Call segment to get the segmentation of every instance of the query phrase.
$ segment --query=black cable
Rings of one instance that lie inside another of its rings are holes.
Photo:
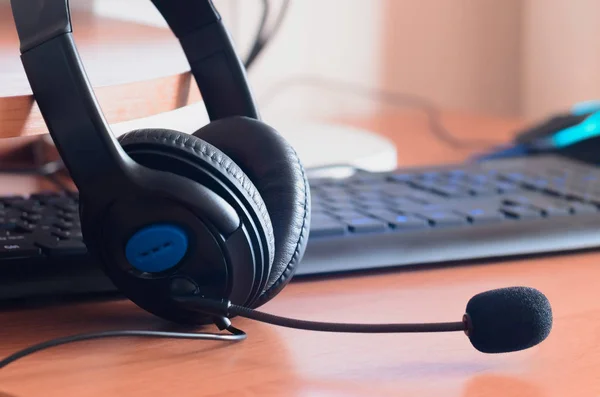
[[[354,83],[322,78],[317,76],[305,75],[298,75],[276,83],[259,98],[259,103],[263,109],[269,106],[272,100],[286,90],[294,86],[312,86],[316,88],[326,89],[338,93],[343,92],[388,103],[395,106],[410,106],[421,110],[426,114],[432,134],[439,140],[450,147],[457,149],[475,148],[480,149],[500,144],[499,142],[482,140],[470,140],[457,138],[445,128],[441,119],[441,112],[431,101],[415,94],[395,92],[382,89],[373,88]]]
[[[235,342],[244,340],[248,337],[245,332],[230,325],[225,330],[229,331],[231,335],[224,334],[206,333],[170,332],[138,330],[132,330],[110,331],[82,334],[59,338],[40,343],[21,350],[7,357],[0,361],[0,369],[20,359],[42,350],[70,343],[103,338],[126,337],[150,337],[163,338],[204,340],[227,341]]]
[[[276,20],[273,25],[270,32],[268,33],[266,38],[264,38],[265,44],[273,38],[277,33],[281,27],[284,19],[288,12],[291,0],[283,0],[283,4],[282,4]]]
[[[281,27],[284,19],[289,9],[290,0],[284,0],[276,19],[270,31],[266,32],[267,23],[270,11],[270,4],[269,0],[262,0],[263,4],[263,10],[255,38],[245,62],[244,62],[246,69],[250,69],[254,62],[276,35]]]
[[[464,331],[467,325],[463,322],[429,323],[401,324],[365,324],[343,323],[336,323],[309,321],[282,317],[236,305],[230,305],[228,309],[231,316],[239,316],[269,324],[290,328],[314,331],[344,333],[410,333],[433,332],[443,332]]]
[[[259,24],[253,41],[250,49],[246,59],[244,63],[246,69],[250,69],[256,59],[262,50],[262,42],[265,29],[267,24],[268,18],[270,11],[270,5],[269,0],[262,0],[262,11]]]

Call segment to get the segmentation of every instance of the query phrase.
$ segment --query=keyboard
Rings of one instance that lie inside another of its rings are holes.
[[[594,249],[600,248],[600,168],[556,156],[541,156],[524,158],[396,170],[382,173],[359,171],[347,178],[310,178],[312,201],[312,221],[307,251],[297,273],[297,277],[407,266],[437,265],[453,265],[467,262]],[[77,193],[41,193],[25,197],[20,196],[0,197],[0,300],[45,296],[79,295],[115,292],[114,287],[100,270],[96,261],[89,257],[81,234]]]

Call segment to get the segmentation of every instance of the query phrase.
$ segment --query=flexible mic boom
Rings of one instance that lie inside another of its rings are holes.
[[[470,299],[461,321],[440,323],[422,323],[360,324],[319,322],[293,319],[274,315],[232,304],[228,301],[209,300],[193,296],[176,297],[178,301],[189,305],[200,313],[223,316],[228,318],[238,316],[273,325],[297,329],[325,332],[350,333],[419,333],[464,331],[477,350],[486,353],[498,353],[522,350],[537,345],[548,336],[552,327],[552,311],[548,299],[538,290],[526,287],[513,287],[493,290],[478,294]]]
[[[493,290],[478,294],[469,300],[461,321],[436,323],[417,323],[365,324],[319,322],[294,319],[279,316],[232,304],[228,301],[210,300],[197,295],[177,296],[172,298],[202,314],[214,316],[215,322],[219,329],[229,331],[232,335],[202,333],[188,333],[145,331],[111,331],[85,334],[56,339],[41,343],[19,351],[0,361],[0,368],[35,352],[64,344],[86,340],[110,337],[154,337],[205,340],[238,341],[246,339],[246,334],[231,325],[230,318],[238,316],[269,324],[297,329],[326,332],[351,333],[414,333],[463,331],[477,350],[486,353],[501,353],[522,350],[536,345],[546,339],[552,327],[552,311],[548,299],[540,292],[532,288],[524,287],[513,287]]]

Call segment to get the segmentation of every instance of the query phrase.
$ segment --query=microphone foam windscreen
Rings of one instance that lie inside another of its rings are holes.
[[[526,287],[511,287],[484,292],[471,298],[467,305],[466,312],[469,318],[470,325],[468,334],[471,342],[476,349],[485,353],[499,353],[523,350],[542,342],[549,334],[552,327],[552,311],[549,301],[542,293],[535,289]]]

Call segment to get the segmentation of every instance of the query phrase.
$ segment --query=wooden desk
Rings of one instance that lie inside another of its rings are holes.
[[[86,11],[75,11],[72,15],[74,37],[90,80],[109,123],[129,121],[177,109],[200,99],[197,87],[191,84],[188,63],[174,35],[166,29],[101,17]],[[47,133],[47,129],[33,97],[19,57],[19,44],[9,3],[1,1],[0,9],[0,138],[19,137]]]
[[[302,397],[415,396],[590,397],[600,395],[600,255],[590,253],[548,258],[425,270],[401,271],[294,282],[264,308],[268,312],[316,320],[380,322],[391,321],[455,321],[462,315],[467,301],[472,295],[488,289],[516,285],[528,285],[542,290],[552,302],[555,316],[554,328],[548,340],[534,349],[506,355],[484,355],[474,350],[463,334],[427,335],[343,335],[287,330],[240,319],[234,323],[249,333],[249,340],[233,345],[213,342],[125,339],[102,340],[70,345],[39,353],[0,371],[0,397],[127,396],[295,396]],[[126,328],[166,329],[168,325],[140,310],[126,300],[62,305],[0,312],[0,356],[41,340],[87,331]],[[459,160],[469,153],[444,147],[430,137],[423,117],[410,114],[395,114],[357,122],[394,137],[399,146],[400,164],[410,164]],[[445,118],[449,128],[469,137],[486,130],[490,138],[499,140],[508,135],[518,122],[452,115]]]

